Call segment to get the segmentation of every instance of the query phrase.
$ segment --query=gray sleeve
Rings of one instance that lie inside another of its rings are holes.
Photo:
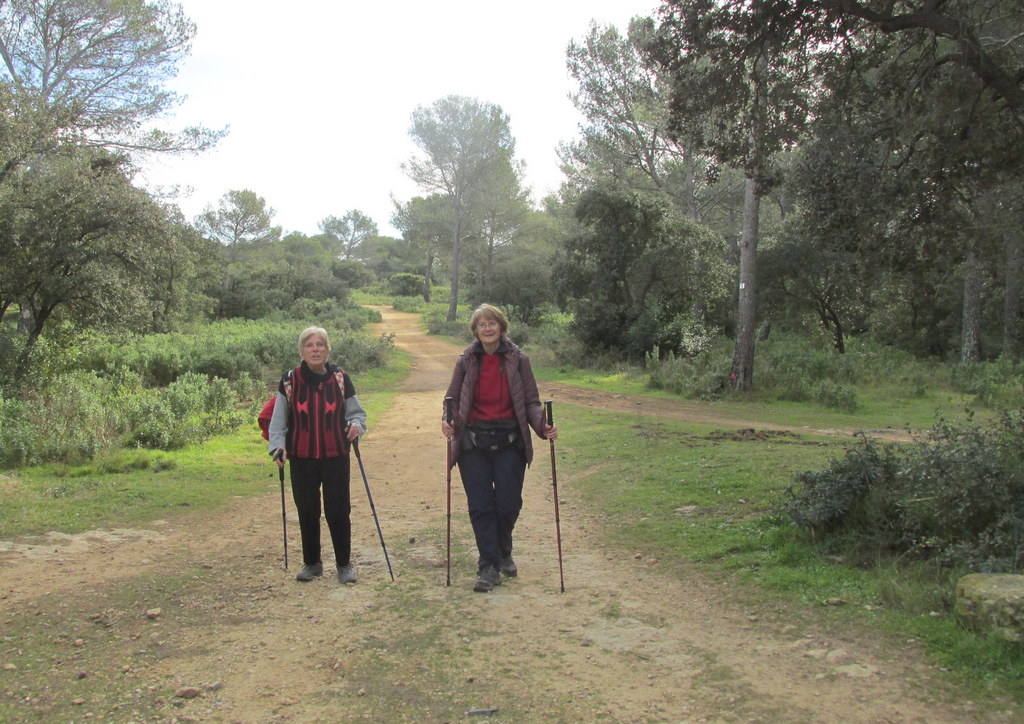
[[[288,427],[288,405],[287,400],[283,394],[278,393],[276,399],[273,412],[268,429],[268,452],[272,454],[275,449],[286,447],[286,439]]]
[[[362,435],[367,431],[367,415],[365,411],[358,400],[357,396],[352,396],[345,399],[345,416],[346,422],[356,424],[360,427]]]

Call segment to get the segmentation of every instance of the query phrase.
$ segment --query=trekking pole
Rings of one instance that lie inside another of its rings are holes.
[[[360,453],[357,439],[352,440],[352,444],[359,466],[370,506],[386,562],[392,582],[394,582],[395,579],[377,515]]]
[[[565,593],[562,554],[562,548],[560,530],[560,522],[558,490],[555,455],[555,449],[554,440],[549,440],[552,474],[555,517],[556,534],[560,581],[560,592]],[[549,426],[553,425],[552,399],[545,402],[547,422]]]
[[[284,556],[284,567],[288,571],[288,553],[287,542],[286,519],[285,497],[284,484],[284,470],[283,466],[279,466],[280,491],[281,495],[282,524],[283,532]],[[284,451],[279,450],[273,459],[281,460]]]
[[[447,485],[447,542],[446,565],[446,586],[450,586],[451,554],[451,495],[452,439],[446,439],[447,459],[446,463]],[[444,399],[444,413],[446,422],[451,426],[453,419],[452,408],[453,398],[447,395]]]

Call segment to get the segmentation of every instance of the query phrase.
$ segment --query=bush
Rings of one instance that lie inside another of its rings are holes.
[[[1004,414],[990,425],[937,423],[926,439],[907,447],[878,446],[866,439],[824,471],[800,473],[795,480],[803,487],[788,489],[780,509],[800,528],[816,536],[829,537],[855,550],[867,546],[978,571],[1018,571],[1024,568],[1024,414],[1018,410]]]
[[[35,445],[35,429],[29,420],[25,403],[21,400],[0,398],[0,464],[4,467],[13,467],[30,462]]]
[[[831,380],[823,380],[815,387],[814,400],[820,406],[839,410],[843,412],[852,413],[856,411],[857,405],[857,395],[856,390],[853,386],[836,383]]]
[[[388,289],[389,293],[402,297],[422,297],[423,283],[423,276],[409,273],[398,273],[391,276],[388,281]]]
[[[708,400],[716,398],[725,389],[731,365],[729,357],[714,350],[698,353],[691,357],[678,357],[671,352],[662,359],[658,359],[658,351],[654,350],[645,357],[645,366],[649,374],[648,383],[652,388],[660,389],[693,399]]]
[[[362,335],[346,334],[336,340],[332,338],[332,348],[331,359],[342,368],[350,372],[359,372],[385,366],[394,347],[394,334],[386,334],[374,339],[368,338]]]
[[[1019,365],[1015,365],[1010,361],[1002,359],[994,362],[981,362],[966,364],[958,364],[952,368],[951,381],[953,388],[964,393],[974,395],[977,402],[989,407],[1014,404],[1018,403],[1024,381],[1024,373]]]
[[[446,320],[447,314],[447,309],[430,309],[424,315],[428,333],[434,335],[452,336],[462,340],[468,344],[473,338],[468,326],[469,314],[450,322]]]
[[[228,431],[250,419],[250,410],[238,410],[235,395],[227,381],[223,379],[209,380],[200,374],[188,373],[163,390],[144,390],[130,398],[127,411],[130,419],[129,429],[125,441],[127,445],[168,450],[179,448],[204,441],[213,435]]]
[[[111,396],[107,382],[90,372],[76,371],[57,376],[52,383],[40,390],[31,390],[24,393],[22,399],[5,399],[0,405],[0,461],[9,466],[56,460],[68,463],[90,458],[114,438],[118,417],[110,414],[109,403]]]

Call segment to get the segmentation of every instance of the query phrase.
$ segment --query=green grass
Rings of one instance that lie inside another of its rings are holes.
[[[797,617],[804,611],[825,624],[869,626],[886,632],[898,640],[912,639],[921,642],[936,663],[953,671],[969,691],[1000,690],[1018,700],[1024,698],[1024,651],[1018,646],[977,636],[962,629],[951,612],[954,578],[924,568],[884,563],[871,571],[848,566],[820,554],[774,511],[780,496],[798,471],[821,468],[844,451],[842,440],[805,435],[773,434],[740,440],[692,423],[633,420],[568,404],[563,407],[558,449],[559,471],[567,491],[580,495],[585,505],[599,515],[608,541],[626,554],[657,559],[664,568],[685,576],[686,566],[697,565],[715,579],[730,578],[745,597],[763,604],[782,604]]]
[[[724,409],[737,418],[812,429],[849,428],[870,430],[883,429],[903,430],[908,428],[916,430],[930,428],[940,415],[950,419],[963,419],[973,412],[976,418],[983,418],[993,413],[986,410],[978,411],[973,396],[946,390],[932,389],[921,395],[901,396],[888,387],[878,386],[872,388],[858,387],[858,409],[852,413],[830,410],[809,402],[761,401],[754,395],[747,397],[728,395],[721,400],[701,403],[711,409]],[[678,395],[651,388],[646,383],[646,377],[639,368],[606,371],[581,369],[536,363],[533,368],[537,378],[615,394],[633,395],[665,399],[682,399]]]
[[[275,470],[266,454],[266,445],[254,420],[231,434],[216,437],[206,443],[170,452],[144,450],[126,451],[97,458],[87,464],[65,469],[60,463],[20,469],[0,480],[0,492],[5,502],[0,508],[0,538],[42,534],[53,529],[72,534],[97,528],[130,526],[186,512],[218,508],[236,496],[259,495],[278,483]],[[389,367],[352,376],[360,401],[367,410],[372,436],[372,423],[392,402],[400,381],[407,375],[411,365],[408,354],[396,349]]]

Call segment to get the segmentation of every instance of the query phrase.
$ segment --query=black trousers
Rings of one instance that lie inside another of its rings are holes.
[[[526,466],[525,453],[516,446],[498,452],[484,451],[474,448],[462,450],[458,462],[461,477],[467,497],[468,509],[478,549],[478,565],[481,569],[489,565],[498,566],[502,557],[511,556],[513,545],[512,534],[523,505],[522,495]]]
[[[318,459],[290,458],[290,473],[293,496],[298,513],[304,564],[311,565],[321,561],[321,488],[323,500],[323,513],[328,525],[333,545],[336,563],[338,567],[350,564],[351,546],[350,460],[349,455],[331,458]]]

